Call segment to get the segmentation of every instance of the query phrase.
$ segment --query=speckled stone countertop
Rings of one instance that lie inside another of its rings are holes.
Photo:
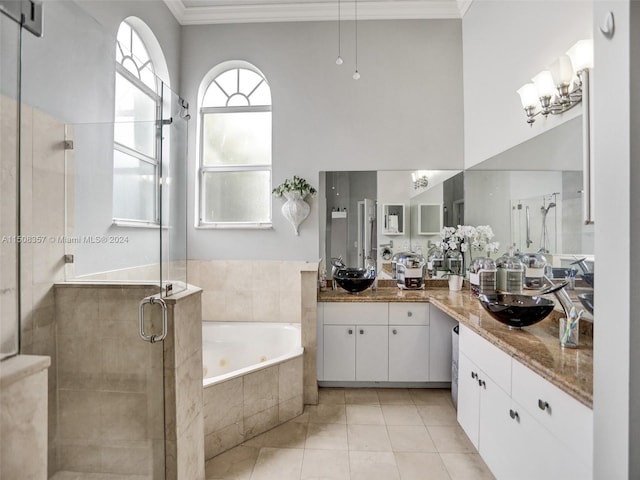
[[[562,315],[555,311],[549,317],[535,325],[519,330],[511,330],[506,326],[489,316],[477,300],[471,296],[469,290],[453,292],[445,288],[428,288],[424,290],[402,290],[396,287],[384,287],[374,290],[370,289],[354,295],[341,290],[322,290],[318,292],[318,301],[323,302],[428,302],[434,305],[546,379],[571,396],[590,408],[593,404],[593,343],[592,336],[581,331],[579,349],[562,349],[559,344],[558,319]]]

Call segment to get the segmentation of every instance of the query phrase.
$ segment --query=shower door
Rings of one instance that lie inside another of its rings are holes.
[[[163,115],[161,145],[160,225],[160,276],[163,296],[174,294],[185,289],[187,284],[187,236],[187,131],[189,116],[187,103],[163,83],[162,88]]]
[[[22,30],[19,24],[5,14],[5,8],[11,7],[4,2],[0,2],[0,65],[0,144],[0,191],[2,195],[0,206],[0,262],[2,266],[0,270],[0,361],[18,353],[20,333],[19,292],[19,269],[20,247],[18,240],[20,232],[19,223],[19,201],[20,191],[19,187],[20,117],[20,71]]]

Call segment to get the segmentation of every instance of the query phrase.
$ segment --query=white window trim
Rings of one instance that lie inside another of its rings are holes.
[[[272,112],[272,105],[267,105],[220,107],[199,107],[199,123],[197,135],[198,143],[197,200],[198,200],[196,229],[241,230],[267,230],[273,228],[273,212],[271,198],[269,202],[270,210],[270,220],[266,222],[206,222],[204,212],[204,194],[203,181],[205,173],[210,172],[239,171],[268,171],[272,180],[273,164],[257,164],[235,165],[226,164],[211,166],[203,166],[204,152],[204,145],[202,132],[204,124],[204,115],[214,113]],[[208,81],[202,93],[204,97],[209,87],[214,84],[217,77],[228,70],[239,69],[247,69],[257,73],[264,78],[251,92],[255,91],[266,79],[261,72],[245,62],[238,62],[238,64],[221,69]]]
[[[112,225],[121,227],[134,228],[160,228],[160,197],[161,193],[159,184],[161,176],[160,167],[161,169],[161,140],[156,133],[153,158],[119,143],[114,140],[113,150],[122,152],[155,167],[154,221],[138,219],[116,217],[112,217]],[[116,62],[116,75],[120,74],[154,102],[156,107],[155,122],[157,128],[162,119],[162,97],[158,92],[153,90],[140,79],[131,72],[120,62]],[[129,19],[125,19],[131,29],[134,30],[142,42],[150,58],[146,63],[150,63],[154,67],[153,71],[156,78],[156,86],[160,80],[155,71],[155,63],[146,40],[141,34],[137,25],[133,24]]]

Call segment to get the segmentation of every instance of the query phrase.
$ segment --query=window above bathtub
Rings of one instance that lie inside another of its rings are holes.
[[[272,120],[271,92],[265,76],[256,68],[247,62],[233,61],[223,63],[212,69],[202,82],[199,99],[199,194],[198,226],[206,228],[271,228]]]

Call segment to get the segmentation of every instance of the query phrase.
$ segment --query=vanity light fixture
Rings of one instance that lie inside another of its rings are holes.
[[[428,186],[428,182],[427,171],[419,170],[411,173],[411,175],[414,189],[426,188]]]
[[[531,126],[535,121],[535,116],[541,114],[546,117],[550,114],[560,114],[572,108],[582,101],[584,92],[588,92],[588,83],[589,69],[593,67],[593,40],[588,39],[579,41],[568,50],[565,55],[558,57],[548,69],[544,70],[533,77],[532,82],[522,86],[517,92],[520,96],[521,102],[527,117],[527,121]]]

